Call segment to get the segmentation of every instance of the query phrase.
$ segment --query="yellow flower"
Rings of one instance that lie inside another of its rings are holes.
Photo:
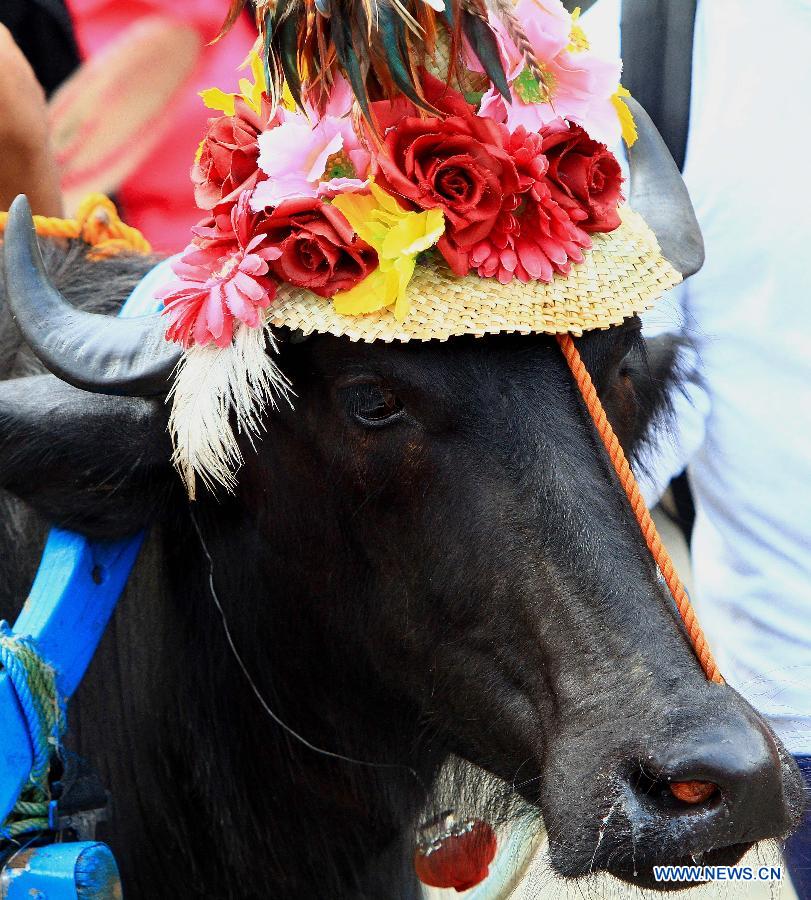
[[[415,270],[417,254],[434,246],[445,232],[444,216],[440,208],[417,212],[404,210],[395,199],[372,182],[370,186],[370,194],[343,194],[336,197],[332,202],[345,216],[358,236],[378,252],[379,267],[351,290],[338,293],[333,299],[336,311],[341,314],[352,315],[374,312],[394,305],[394,315],[400,322],[406,318],[409,308],[407,288]]]
[[[235,104],[236,94],[228,94],[217,88],[210,88],[199,92],[199,95],[202,99],[205,106],[210,109],[220,111],[229,116],[233,116],[235,112]]]
[[[619,85],[617,89],[610,99],[616,109],[621,125],[623,139],[629,148],[637,141],[638,134],[633,114],[628,106],[622,98],[632,96],[626,87]]]
[[[579,19],[581,11],[580,7],[576,7],[571,14],[571,30],[569,38],[570,42],[566,49],[571,53],[582,52],[590,49],[589,41],[582,27],[579,23]]]
[[[251,51],[248,57],[248,62],[253,78],[253,82],[246,78],[240,79],[239,84],[240,93],[226,93],[218,88],[211,88],[203,91],[199,94],[208,108],[222,112],[229,116],[233,116],[235,112],[235,99],[240,96],[257,114],[261,114],[262,95],[267,92],[267,83],[262,62],[256,51]],[[282,96],[282,103],[286,106],[286,97]],[[292,109],[292,97],[290,97],[291,105]]]

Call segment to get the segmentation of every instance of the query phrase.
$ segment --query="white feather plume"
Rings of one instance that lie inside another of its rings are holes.
[[[292,391],[290,383],[271,356],[278,348],[268,323],[262,328],[252,328],[241,324],[236,328],[232,343],[224,349],[213,345],[195,346],[185,351],[175,372],[174,382],[169,398],[172,404],[169,426],[174,446],[173,461],[186,486],[190,499],[195,499],[197,475],[211,489],[221,486],[232,493],[237,485],[236,473],[243,461],[238,442],[238,434],[246,434],[252,443],[266,428],[264,416],[268,408],[275,409],[281,400],[291,403]],[[235,415],[236,431],[231,422],[231,412]]]

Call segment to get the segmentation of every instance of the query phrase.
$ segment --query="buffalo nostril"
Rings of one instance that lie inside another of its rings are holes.
[[[690,809],[696,810],[714,806],[721,799],[722,793],[718,781],[705,778],[690,778],[681,773],[681,777],[668,773],[651,774],[643,766],[638,766],[629,780],[632,791],[650,807],[654,807],[661,813],[679,815]]]
[[[717,785],[708,781],[690,780],[692,781],[683,781],[673,782],[669,784],[670,791],[677,799],[685,803],[695,805],[703,803],[713,797],[718,791]]]

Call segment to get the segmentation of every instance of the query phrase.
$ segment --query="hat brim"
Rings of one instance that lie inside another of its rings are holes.
[[[306,333],[322,333],[348,337],[355,341],[375,341],[446,340],[454,336],[505,333],[581,334],[590,330],[607,328],[651,308],[664,293],[683,279],[662,255],[654,234],[641,217],[626,205],[620,209],[622,225],[610,233],[593,235],[593,246],[582,263],[573,266],[568,276],[555,276],[550,283],[513,281],[505,285],[494,278],[483,278],[473,275],[458,278],[441,262],[418,266],[409,285],[410,311],[402,323],[388,310],[350,317],[336,312],[331,301],[302,289],[283,284],[270,311],[270,323]]]

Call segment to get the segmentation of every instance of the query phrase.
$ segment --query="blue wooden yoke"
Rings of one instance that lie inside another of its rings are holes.
[[[131,572],[144,539],[144,534],[118,541],[90,541],[79,535],[60,529],[53,529],[48,536],[40,566],[29,596],[13,628],[14,634],[32,636],[42,656],[56,669],[59,693],[68,699],[77,688],[91,660]],[[32,768],[32,744],[25,719],[8,675],[0,670],[0,824],[7,817],[17,800]],[[148,273],[123,306],[120,315],[132,317],[153,314],[160,308],[153,295],[156,289],[168,279],[171,260],[167,260]]]

